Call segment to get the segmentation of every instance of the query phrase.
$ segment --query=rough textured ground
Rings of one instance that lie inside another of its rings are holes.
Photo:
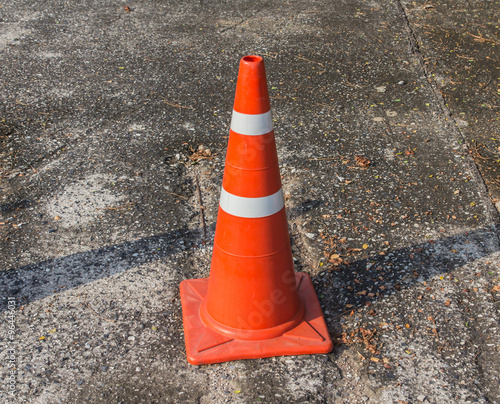
[[[500,249],[498,233],[498,100],[498,1],[424,2],[389,1],[179,2],[163,0],[139,1],[0,1],[0,203],[1,305],[0,362],[2,402],[25,403],[261,402],[396,403],[500,403]],[[253,52],[265,58],[296,269],[311,274],[336,348],[331,354],[241,361],[198,367],[186,363],[178,285],[185,278],[207,277],[239,58]],[[206,237],[201,223],[198,188],[205,208]],[[200,144],[210,149],[209,159],[196,152]]]

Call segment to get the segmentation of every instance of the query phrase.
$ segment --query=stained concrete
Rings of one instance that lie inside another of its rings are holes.
[[[1,346],[2,399],[17,403],[268,402],[388,403],[499,402],[499,250],[497,201],[498,137],[496,56],[498,23],[493,14],[498,1],[432,2],[379,1],[191,2],[48,1],[0,2],[0,212],[2,325]],[[221,180],[239,59],[254,52],[265,59],[296,270],[311,274],[335,347],[329,355],[272,358],[196,367],[186,363],[178,287],[182,279],[208,276]],[[210,158],[199,159],[198,146],[210,148]],[[204,208],[205,236],[199,208],[198,187]]]

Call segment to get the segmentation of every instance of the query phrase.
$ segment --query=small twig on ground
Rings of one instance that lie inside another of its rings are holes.
[[[471,33],[467,32],[467,34],[468,34],[474,38],[475,38],[474,41],[481,42],[491,42],[496,44],[500,43],[499,42],[493,39],[483,37],[481,33],[479,31],[478,34],[480,35],[475,35]]]
[[[402,279],[393,285],[394,286],[398,285],[401,286],[401,283],[408,279],[412,277],[412,275],[409,275],[402,278]]]
[[[306,160],[308,161],[316,161],[329,160],[333,160],[339,158],[337,157],[326,157],[324,158],[314,158]]]
[[[174,104],[166,101],[164,99],[163,101],[164,103],[171,106],[179,108],[187,109],[192,110],[194,110],[195,109],[191,106],[183,106],[178,104]]]
[[[277,54],[273,55],[269,53],[260,53],[264,56],[267,56],[273,58],[273,59],[277,59]]]
[[[358,88],[363,87],[361,85],[353,84],[349,81],[350,77],[348,76],[346,76],[345,80],[347,85],[351,87],[356,87]]]
[[[485,160],[487,160],[487,158],[483,157],[479,152],[478,148],[478,144],[474,139],[471,143],[472,154],[474,158],[479,158]],[[479,145],[481,145],[480,143]],[[484,145],[483,146],[484,148]]]
[[[324,69],[317,72],[318,74],[322,74],[326,72],[326,68],[323,63],[318,62],[311,60],[308,59],[300,56],[297,56],[297,58],[312,63],[316,64],[322,67]]]
[[[200,210],[200,214],[202,227],[203,231],[203,237],[202,241],[203,245],[206,241],[207,237],[207,231],[203,205],[202,198],[201,189],[200,187],[198,174],[197,172],[195,177],[196,183],[196,187],[198,198]]]
[[[492,78],[490,78],[485,84],[480,86],[480,90],[483,90],[487,88],[492,82]]]
[[[188,200],[189,198],[178,194],[166,191],[165,192],[165,193],[172,195]]]
[[[397,382],[399,383],[397,383],[394,385],[384,387],[379,390],[384,390],[389,388],[393,388],[401,386],[401,383]]]
[[[319,62],[314,61],[300,56],[297,56],[297,58],[302,60],[307,61],[312,63],[317,64],[323,67],[324,68],[325,68],[324,64],[323,64]]]
[[[176,313],[172,313],[173,316],[182,323],[183,321],[183,319],[175,314]]]
[[[431,317],[427,317],[429,318],[427,319],[433,323],[433,327],[432,331],[433,335],[438,339],[439,342],[439,335],[437,331],[436,323],[434,317],[430,316]]]
[[[174,193],[166,191],[165,192],[165,193],[179,197],[186,200],[189,200],[190,198]],[[194,207],[196,207],[202,210],[206,209],[202,206],[200,205],[196,205],[195,203],[191,205]]]
[[[86,295],[84,295],[84,303],[82,303],[82,306],[89,308],[93,313],[103,320],[111,322],[116,322],[116,320],[110,319],[103,317],[92,308],[88,303],[86,299]]]
[[[476,59],[474,57],[465,55],[458,55],[457,53],[456,57],[464,59],[473,60],[475,61]]]
[[[114,207],[110,207],[100,208],[103,210],[117,210],[124,209],[131,206],[135,205],[135,203],[133,202],[120,206]]]

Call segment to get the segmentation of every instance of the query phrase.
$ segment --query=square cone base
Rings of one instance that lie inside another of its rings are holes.
[[[263,340],[238,340],[216,332],[205,325],[200,316],[200,307],[205,297],[208,285],[208,278],[202,279],[184,280],[180,285],[180,293],[182,306],[187,358],[189,363],[196,365],[217,363],[242,359],[251,359],[290,355],[329,353],[332,349],[332,344],[312,282],[308,274],[302,273],[295,273],[298,287],[298,294],[305,307],[305,313],[303,321],[296,327],[275,338]]]

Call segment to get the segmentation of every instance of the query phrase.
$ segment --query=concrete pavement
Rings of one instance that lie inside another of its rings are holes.
[[[498,21],[494,16],[499,2],[313,1],[257,2],[89,1],[16,1],[0,1],[0,232],[2,320],[1,345],[2,400],[18,403],[269,402],[388,403],[499,402],[500,340],[498,330],[499,312],[498,164]],[[335,346],[332,354],[264,359],[195,367],[186,363],[178,285],[184,278],[207,277],[239,58],[252,52],[265,58],[296,270],[311,273]],[[200,215],[198,188],[205,208],[206,237]],[[197,153],[200,144],[211,153]]]

